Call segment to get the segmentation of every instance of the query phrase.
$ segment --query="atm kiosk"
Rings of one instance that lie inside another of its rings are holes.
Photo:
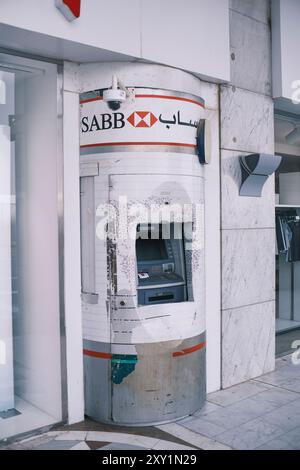
[[[184,252],[181,223],[179,230],[181,231],[179,240],[175,238],[175,228],[173,223],[169,228],[170,233],[168,238],[164,238],[163,228],[162,224],[155,227],[148,225],[139,225],[137,229],[136,252],[138,283],[138,305],[152,305],[165,303],[182,302],[187,300]]]
[[[81,147],[80,166],[81,188],[82,294],[84,372],[85,390],[85,414],[101,422],[126,425],[146,425],[167,422],[189,415],[201,407],[206,397],[206,357],[204,239],[204,168],[200,165],[196,147],[198,123],[208,115],[201,93],[203,85],[200,80],[182,71],[152,64],[83,64],[81,90]],[[111,110],[104,98],[104,93],[111,85],[112,73],[120,79],[113,81],[127,85],[131,91],[118,110]],[[161,215],[171,207],[191,208],[182,220]],[[119,234],[119,230],[123,224],[133,226],[130,238]],[[142,217],[154,206],[156,210],[154,220]],[[191,233],[198,225],[198,236],[196,244]],[[121,201],[127,200],[124,216]]]

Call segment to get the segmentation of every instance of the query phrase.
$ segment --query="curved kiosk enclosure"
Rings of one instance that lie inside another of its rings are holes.
[[[199,162],[196,145],[199,122],[207,117],[201,81],[185,72],[157,65],[121,63],[86,65],[81,96],[81,154],[80,161],[82,270],[82,294],[86,415],[100,421],[126,425],[145,425],[170,421],[191,414],[202,406],[206,393],[205,350],[205,282],[204,251],[204,169]],[[127,98],[118,109],[112,109],[103,98],[103,91],[111,86],[112,74],[127,88]]]

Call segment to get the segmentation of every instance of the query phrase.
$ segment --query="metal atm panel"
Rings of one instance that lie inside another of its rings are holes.
[[[138,305],[147,305],[163,303],[182,302],[187,300],[186,289],[186,282],[184,248],[184,238],[183,227],[181,223],[175,226],[174,222],[166,227],[162,224],[146,224],[137,226],[136,255],[138,282]]]

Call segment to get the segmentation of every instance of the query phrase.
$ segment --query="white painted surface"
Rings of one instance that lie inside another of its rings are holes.
[[[12,319],[11,257],[11,173],[10,130],[9,126],[0,125],[0,147],[1,151],[0,168],[0,272],[0,412],[14,407],[14,389],[13,366],[13,342]]]
[[[81,301],[80,295],[81,289],[80,264],[80,225],[79,202],[79,98],[78,94],[64,91],[64,116],[63,121],[64,137],[64,223],[65,251],[64,255],[65,271],[65,309],[66,331],[67,361],[68,412],[68,420],[70,424],[84,419],[83,373],[82,336],[82,324]]]
[[[40,0],[28,0],[24,1],[14,0],[2,0],[1,5],[1,23],[46,35],[90,46],[119,52],[137,57],[140,57],[140,22],[139,17],[140,13],[139,0],[114,0],[109,2],[96,0],[86,0],[81,2],[81,17],[70,23],[55,6],[55,0],[43,0],[42,5]]]
[[[55,0],[43,0],[43,6],[39,0],[27,0],[23,2],[16,0],[1,0],[0,44],[8,47],[38,54],[80,62],[118,60],[136,58],[158,62],[188,70],[215,81],[230,81],[229,22],[229,13],[228,0],[189,0],[185,2],[178,0],[151,1],[143,0],[113,0],[109,2],[102,0],[82,0],[81,17],[70,23],[55,6]]]
[[[195,336],[205,330],[205,308],[203,243],[204,233],[203,178],[181,175],[175,165],[175,155],[163,152],[159,155],[154,153],[139,153],[139,157],[134,160],[134,168],[129,166],[134,156],[127,152],[117,152],[116,156],[102,155],[82,155],[81,162],[99,160],[99,177],[95,177],[95,187],[103,189],[102,181],[106,178],[106,191],[95,191],[95,206],[105,203],[107,197],[115,207],[118,203],[119,197],[128,197],[128,211],[134,204],[149,207],[151,203],[161,205],[165,196],[170,202],[170,207],[174,204],[199,204],[201,211],[197,212],[199,227],[199,240],[201,247],[192,251],[193,267],[193,289],[194,301],[160,305],[137,307],[135,240],[129,239],[119,240],[116,252],[116,258],[118,274],[118,295],[128,295],[127,305],[132,308],[113,309],[111,320],[107,314],[107,273],[105,268],[107,261],[106,244],[102,239],[96,238],[96,291],[99,295],[98,305],[87,305],[83,301],[83,324],[84,338],[103,342],[122,343],[149,343],[187,338]],[[181,173],[188,173],[189,163],[195,164],[195,169],[201,170],[195,156],[177,155],[177,160],[182,164]],[[128,221],[137,225],[140,221],[138,211],[135,217],[128,212]],[[123,174],[109,177],[110,191],[108,194],[108,178],[110,172],[119,173],[121,168]],[[96,223],[100,224],[100,209],[96,217]],[[148,170],[157,174],[142,174]],[[159,158],[159,164],[155,165],[156,158]],[[110,330],[110,320],[114,327]],[[203,221],[199,220],[202,213]],[[167,174],[171,170],[173,174]],[[174,166],[170,164],[174,161]]]
[[[207,391],[209,393],[220,389],[221,377],[221,311],[221,260],[220,221],[220,171],[219,136],[219,126],[218,111],[213,111],[218,109],[218,88],[212,85],[213,99],[207,106],[211,108],[208,112],[209,119],[214,130],[213,138],[211,142],[211,152],[212,158],[210,164],[205,166],[204,172],[205,174],[205,267],[206,289],[206,332],[207,336],[206,357]]]
[[[198,73],[203,77],[216,77],[226,81],[230,80],[229,41],[229,11],[228,0],[187,0],[183,2],[179,0],[141,0],[142,26],[141,30],[142,40],[142,57],[153,61],[173,66]]]
[[[165,304],[137,306],[137,290],[135,240],[129,239],[118,242],[116,258],[118,277],[118,290],[117,295],[132,295],[132,304],[127,306],[136,308],[120,309],[116,306],[112,313],[112,320],[111,343],[149,343],[183,339],[193,337],[205,331],[205,300],[204,235],[204,217],[203,178],[182,175],[178,174],[168,175],[172,154],[165,153],[161,155],[149,154],[149,158],[141,154],[136,166],[136,171],[141,173],[145,157],[152,160],[152,167],[161,173],[154,176],[146,174],[133,175],[127,174],[110,177],[110,200],[113,204],[117,203],[119,196],[127,195],[129,209],[134,204],[143,204],[146,208],[153,204],[158,204],[162,209],[164,197],[170,202],[170,206],[188,204],[199,205],[199,212],[197,212],[197,222],[199,226],[198,242],[200,247],[191,250],[192,262],[192,268],[193,301]],[[141,216],[138,211],[136,216],[128,215],[128,220],[134,224],[143,223]],[[185,222],[193,222],[188,217]],[[160,162],[154,162],[158,156]],[[184,153],[180,158],[185,159]]]
[[[193,94],[204,98],[203,90],[205,90],[205,107],[215,109],[216,104],[215,95],[216,85],[203,82],[193,75],[184,71],[155,64],[142,63],[138,62],[133,63],[129,62],[111,62],[105,63],[75,64],[71,62],[65,62],[64,66],[67,73],[65,84],[66,89],[70,91],[79,91],[82,93],[103,88],[111,87],[112,79],[112,75],[115,73],[125,86],[146,87],[178,91]]]
[[[300,39],[299,18],[300,20],[300,2],[297,0],[272,0],[272,28],[273,66],[273,94],[274,98],[282,97],[290,100],[294,91],[292,87],[293,81],[300,80],[300,64],[298,58],[298,47]],[[299,106],[297,106],[297,112],[299,113]],[[299,90],[298,95],[299,98]]]
[[[123,62],[97,63],[85,64],[74,64],[70,62],[66,62],[65,67],[68,72],[69,80],[65,83],[69,90],[78,90],[83,93],[103,88],[111,87],[112,75],[115,74],[120,81],[127,87],[143,87],[154,88],[158,90],[170,90],[182,92],[194,95],[201,97],[203,83],[196,77],[184,71],[178,70],[168,67],[155,64]],[[127,100],[122,106],[121,110],[129,104]]]

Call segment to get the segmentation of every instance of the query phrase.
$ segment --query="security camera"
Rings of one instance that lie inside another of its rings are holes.
[[[110,88],[112,89],[105,90],[103,93],[103,101],[107,103],[110,109],[114,111],[118,110],[120,107],[122,102],[125,102],[126,98],[126,93],[125,91],[118,88]]]
[[[133,99],[134,95],[134,90],[126,88],[119,78],[114,74],[112,77],[112,86],[108,89],[103,92],[103,101],[107,103],[110,109],[114,111],[118,110],[123,102],[125,102],[127,98]]]

